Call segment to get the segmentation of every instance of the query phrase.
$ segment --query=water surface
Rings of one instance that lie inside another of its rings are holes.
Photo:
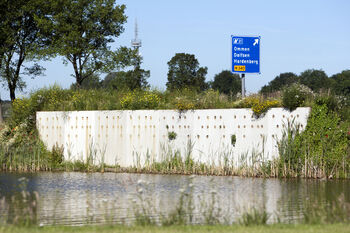
[[[130,174],[118,173],[85,173],[69,172],[49,173],[43,172],[30,174],[0,173],[0,195],[8,198],[19,191],[19,181],[20,177],[26,177],[28,181],[26,189],[31,192],[36,190],[39,194],[39,207],[38,214],[40,224],[62,224],[77,225],[89,223],[100,223],[107,220],[115,222],[132,222],[135,208],[134,202],[139,203],[140,197],[136,190],[142,186],[142,196],[147,202],[151,213],[158,217],[159,213],[167,213],[175,207],[182,189],[189,191],[189,185],[193,182],[193,199],[196,207],[195,211],[198,215],[204,203],[208,203],[214,193],[217,203],[217,207],[221,208],[220,215],[224,216],[234,222],[241,214],[251,208],[265,209],[271,216],[270,221],[274,221],[276,214],[283,222],[292,222],[300,219],[306,201],[311,201],[319,204],[331,201],[343,194],[346,201],[350,201],[350,180],[332,180],[328,181],[299,179],[271,179],[253,178],[196,176],[166,175]]]

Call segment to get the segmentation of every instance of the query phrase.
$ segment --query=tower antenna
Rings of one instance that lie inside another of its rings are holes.
[[[141,41],[142,40],[138,39],[138,28],[137,19],[135,19],[135,37],[132,41],[131,39],[131,46],[135,49],[137,49],[141,47],[142,45]]]

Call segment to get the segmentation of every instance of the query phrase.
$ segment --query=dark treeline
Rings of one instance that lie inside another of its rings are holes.
[[[345,96],[350,96],[350,70],[345,70],[330,77],[329,78],[323,70],[309,69],[298,75],[291,72],[282,73],[275,78],[266,85],[261,88],[260,92],[263,94],[270,94],[274,92],[280,91],[286,86],[290,85],[294,83],[299,83],[304,85],[311,89],[314,92],[327,91],[331,91],[333,94]]]
[[[199,63],[194,54],[176,53],[167,64],[169,67],[167,77],[168,75],[168,80],[166,84],[167,90],[172,91],[178,91],[184,89],[190,89],[197,92],[201,92],[211,88],[229,96],[235,95],[241,91],[241,81],[239,75],[233,74],[229,70],[225,70],[215,75],[213,81],[206,82],[207,67],[200,67]],[[143,90],[148,89],[150,85],[148,84],[147,79],[150,75],[150,72],[142,69],[136,69],[125,72],[126,71],[111,72],[106,75],[104,79],[101,80],[99,76],[91,76],[82,82],[81,88],[86,89],[98,89],[102,88],[120,90],[132,90],[139,89]],[[76,88],[76,84],[72,84],[71,88]]]

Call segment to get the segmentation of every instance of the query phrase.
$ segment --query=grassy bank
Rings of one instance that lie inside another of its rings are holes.
[[[98,232],[104,233],[115,232],[138,233],[138,232],[153,233],[161,233],[165,232],[169,233],[192,232],[196,232],[200,233],[205,232],[221,233],[225,232],[248,233],[299,233],[313,233],[317,232],[322,233],[334,232],[341,233],[350,233],[350,228],[348,224],[311,225],[300,224],[296,225],[287,225],[275,224],[277,225],[259,226],[173,226],[167,227],[145,226],[125,227],[127,226],[95,226],[73,227],[64,226],[44,227],[32,227],[28,228],[16,227],[0,227],[0,232],[9,233],[31,233],[50,232],[54,233],[67,232],[87,233]]]
[[[12,114],[6,125],[0,126],[0,171],[45,171],[49,170],[97,172],[101,171],[176,174],[225,175],[233,175],[257,177],[294,177],[317,178],[350,178],[350,134],[349,105],[345,100],[325,93],[314,94],[294,86],[287,92],[269,98],[261,95],[252,95],[242,100],[210,90],[198,93],[188,90],[169,92],[163,92],[155,90],[137,91],[85,90],[71,90],[55,86],[34,91],[28,98],[18,99],[13,103]],[[262,116],[270,107],[282,107],[292,110],[300,106],[311,106],[312,110],[306,129],[302,132],[299,126],[291,122],[285,126],[283,137],[278,140],[279,157],[273,161],[265,161],[259,153],[247,156],[239,155],[242,159],[239,167],[232,166],[238,162],[233,160],[229,151],[221,156],[222,160],[219,165],[202,164],[192,159],[190,149],[184,156],[178,153],[165,151],[160,155],[163,159],[159,161],[148,161],[146,166],[142,167],[138,166],[126,168],[120,168],[117,163],[114,167],[107,168],[103,163],[97,166],[93,157],[87,161],[65,161],[62,154],[63,149],[58,147],[46,148],[38,136],[35,115],[36,111],[108,110],[123,109],[175,109],[182,111],[193,109],[222,108],[251,108],[257,118]]]

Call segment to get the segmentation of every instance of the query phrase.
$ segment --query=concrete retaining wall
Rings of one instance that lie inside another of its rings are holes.
[[[37,126],[41,138],[50,149],[57,144],[64,147],[65,160],[85,160],[91,155],[96,163],[104,162],[109,165],[118,165],[125,167],[139,164],[142,166],[145,162],[160,161],[171,151],[179,151],[182,157],[191,152],[193,160],[211,164],[219,164],[229,157],[236,165],[244,161],[250,161],[251,156],[257,156],[261,159],[270,159],[278,155],[277,142],[281,137],[285,125],[292,121],[300,125],[301,129],[305,129],[310,108],[299,108],[292,112],[287,111],[281,108],[272,108],[264,116],[256,119],[251,109],[223,109],[197,110],[182,112],[171,110],[103,111],[44,112],[37,112]],[[176,139],[168,140],[169,131],[177,134]],[[231,135],[236,135],[235,147],[231,143]]]

